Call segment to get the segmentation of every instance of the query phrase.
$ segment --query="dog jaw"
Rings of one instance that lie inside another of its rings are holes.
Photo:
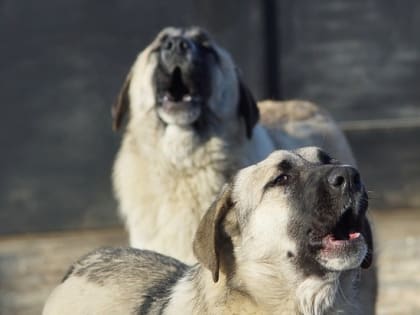
[[[317,258],[320,264],[328,270],[336,271],[340,271],[352,269],[359,267],[367,253],[367,246],[363,236],[359,233],[356,233],[360,235],[348,240],[335,240],[329,235],[323,239],[323,247],[320,251]]]

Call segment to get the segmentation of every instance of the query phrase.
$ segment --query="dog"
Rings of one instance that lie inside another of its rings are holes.
[[[43,315],[62,314],[143,314],[294,314],[311,315],[334,314],[366,314],[360,301],[360,270],[372,264],[373,242],[369,222],[366,217],[368,198],[359,173],[354,167],[341,164],[319,148],[307,147],[293,151],[275,151],[262,161],[239,171],[223,189],[202,218],[195,235],[193,250],[199,263],[191,267],[175,259],[150,251],[131,248],[101,249],[89,254],[73,265],[61,284],[53,291],[44,308]]]
[[[154,250],[190,263],[196,261],[190,247],[196,229],[205,209],[209,206],[220,188],[238,169],[260,161],[276,149],[290,149],[310,145],[320,146],[344,162],[355,166],[354,159],[346,139],[330,116],[312,103],[301,101],[278,102],[266,101],[257,105],[251,93],[244,83],[230,55],[212,40],[205,31],[197,27],[185,28],[165,28],[138,57],[130,71],[113,108],[113,126],[116,131],[123,125],[124,116],[129,116],[122,143],[113,167],[113,185],[119,208],[129,233],[130,246],[145,249]]]
[[[256,103],[251,92],[244,82],[230,54],[216,43],[205,31],[197,27],[184,28],[166,28],[140,53],[128,74],[112,110],[114,131],[125,127],[122,143],[113,167],[113,185],[119,208],[129,234],[129,242],[132,247],[157,251],[189,263],[197,262],[190,247],[204,211],[212,202],[220,188],[238,169],[260,161],[275,149],[293,149],[304,146],[315,145],[321,147],[344,163],[356,166],[355,160],[345,137],[330,115],[311,102],[294,100],[283,102],[270,100]],[[371,307],[365,314],[374,314],[377,291],[376,269],[375,265],[362,273],[364,305]],[[127,116],[127,125],[123,122]]]

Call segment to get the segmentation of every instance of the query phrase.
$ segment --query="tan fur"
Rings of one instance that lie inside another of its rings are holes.
[[[190,249],[186,244],[191,243],[195,229],[204,211],[209,205],[219,189],[236,170],[265,158],[270,152],[277,148],[291,149],[310,144],[322,147],[339,159],[350,164],[354,164],[354,159],[345,138],[332,119],[313,104],[300,101],[283,102],[267,101],[259,103],[262,125],[258,124],[254,127],[252,138],[247,140],[242,122],[236,114],[238,99],[238,80],[235,66],[227,52],[213,43],[221,59],[220,69],[215,69],[213,79],[214,90],[209,106],[220,115],[220,124],[210,131],[214,135],[203,144],[192,128],[169,125],[163,131],[153,110],[155,101],[151,81],[153,70],[156,65],[156,58],[151,52],[156,46],[159,37],[140,54],[130,72],[131,82],[129,86],[130,110],[130,117],[123,141],[114,166],[113,182],[117,198],[130,235],[130,244],[135,247],[155,250],[189,262],[195,261]]]
[[[260,122],[253,128],[251,140],[246,135],[244,121],[237,115],[239,96],[238,86],[240,82],[235,65],[227,52],[211,40],[210,43],[219,56],[220,63],[214,65],[211,79],[212,93],[208,106],[218,117],[218,123],[209,127],[209,132],[212,136],[204,142],[200,140],[192,127],[186,126],[169,125],[164,128],[160,125],[154,110],[155,106],[152,77],[157,61],[154,50],[159,44],[159,38],[164,33],[177,34],[178,30],[172,28],[162,32],[138,57],[130,72],[131,81],[128,87],[129,102],[129,121],[123,136],[123,140],[114,165],[113,174],[114,191],[129,234],[130,245],[138,248],[155,250],[190,263],[195,261],[190,246],[200,219],[220,188],[234,172],[243,167],[259,161],[277,148],[292,149],[307,145],[315,145],[321,147],[338,159],[345,163],[355,165],[355,161],[346,139],[331,117],[314,104],[303,101],[265,101],[258,104],[260,111]],[[373,287],[366,295],[371,302],[366,305],[374,305],[376,294],[376,273],[369,271],[368,282],[373,283]]]
[[[356,163],[346,137],[329,114],[313,103],[301,100],[278,101],[272,100],[267,100],[258,103],[261,116],[260,123],[267,128],[276,148],[291,149],[304,146],[315,145],[324,149],[335,158],[351,165],[356,165]]]
[[[85,314],[153,314],[176,315],[180,314],[203,315],[283,315],[290,314],[313,315],[365,315],[359,296],[362,283],[358,282],[360,262],[342,270],[326,271],[324,275],[306,274],[298,264],[287,253],[297,254],[297,240],[287,232],[293,221],[293,214],[302,210],[295,202],[296,195],[281,186],[266,190],[266,184],[279,174],[278,164],[286,158],[293,166],[294,174],[306,172],[309,168],[321,168],[317,148],[307,148],[296,152],[276,151],[263,161],[242,170],[222,190],[199,224],[194,242],[194,249],[200,264],[188,267],[160,254],[130,249],[122,250],[99,250],[87,255],[74,265],[65,281],[54,290],[44,308],[43,315],[68,314],[80,315]],[[358,247],[361,253],[366,253],[366,243]],[[178,276],[172,276],[178,271]]]

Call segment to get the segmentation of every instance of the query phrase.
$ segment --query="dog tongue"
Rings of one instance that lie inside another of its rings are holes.
[[[346,244],[350,241],[352,241],[357,239],[360,237],[360,233],[358,232],[352,232],[348,234],[348,238],[346,239],[335,239],[335,237],[331,234],[327,235],[322,241],[323,244],[325,249],[333,249],[337,247],[338,246],[342,246]]]

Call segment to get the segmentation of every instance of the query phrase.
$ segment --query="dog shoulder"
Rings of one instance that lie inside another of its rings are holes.
[[[305,101],[297,100],[283,101],[267,100],[258,103],[260,114],[260,124],[265,127],[278,148],[287,149],[293,149],[297,147],[317,144],[316,138],[320,134],[325,134],[325,128],[336,127],[329,115],[313,103]]]
[[[329,113],[313,103],[301,100],[277,101],[267,100],[269,101],[263,101],[258,104],[261,114],[261,123],[268,131],[273,140],[279,148],[286,149],[293,149],[304,146],[319,146],[336,158],[341,161],[352,165],[356,165],[355,159],[346,137]]]
[[[72,303],[75,307],[71,308],[72,314],[87,312],[91,309],[101,309],[114,310],[117,314],[129,309],[126,313],[131,313],[135,310],[145,314],[154,309],[163,307],[166,301],[170,296],[172,288],[188,269],[186,265],[172,258],[149,251],[140,250],[132,248],[102,248],[88,254],[72,265],[61,283],[53,292],[47,302],[43,314],[65,314],[66,306]]]
[[[310,120],[316,118],[317,116],[321,116],[325,119],[330,119],[329,115],[314,103],[308,101],[298,100],[281,101],[271,100],[265,100],[258,103],[258,105],[260,112],[260,120],[262,124],[268,128],[276,128],[283,124],[291,122],[300,122]]]
[[[172,273],[182,272],[187,266],[175,259],[150,251],[131,248],[101,248],[90,253],[83,257],[71,267],[69,271],[64,278],[63,282],[70,277],[78,276],[87,278],[91,282],[103,285],[111,281],[117,281],[119,278],[124,279],[129,273],[130,280],[135,280],[146,284],[167,276]]]

